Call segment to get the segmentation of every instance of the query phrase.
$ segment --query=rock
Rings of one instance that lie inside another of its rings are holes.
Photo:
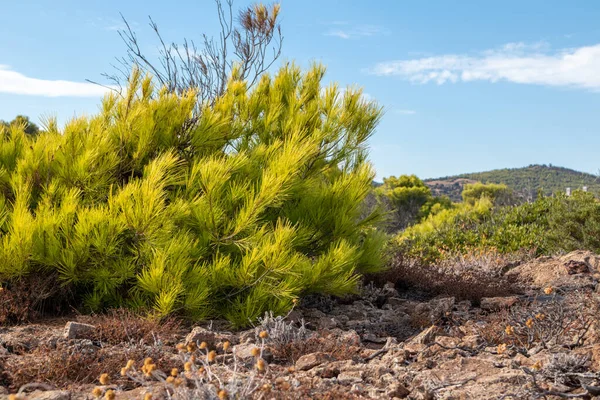
[[[349,385],[362,382],[363,380],[363,375],[364,375],[362,371],[346,371],[340,373],[337,378],[338,382],[343,385]]]
[[[368,342],[380,344],[384,343],[388,340],[385,338],[376,336],[375,334],[368,332],[370,333],[367,333],[363,334],[362,339],[364,342]]]
[[[338,322],[335,318],[327,317],[320,317],[317,323],[318,328],[327,330],[335,328],[338,326]]]
[[[432,325],[411,339],[410,339],[408,343],[421,344],[425,345],[433,342],[440,329],[436,325]]]
[[[326,314],[321,311],[317,309],[308,309],[303,311],[306,318],[311,319],[318,319],[324,317],[326,317]]]
[[[387,304],[395,308],[398,307],[405,309],[406,306],[408,302],[410,301],[405,299],[394,297],[392,297],[388,299]]]
[[[600,369],[600,344],[594,344],[591,349],[590,354],[591,352],[592,369],[596,370]]]
[[[339,369],[335,367],[326,366],[319,371],[319,376],[324,379],[328,379],[336,377],[340,374],[340,370]]]
[[[348,330],[350,331],[343,332],[339,337],[340,341],[348,346],[360,346],[361,344],[361,339],[359,335],[356,331],[352,330]]]
[[[88,339],[92,338],[96,330],[96,327],[92,325],[77,322],[73,321],[70,321],[66,324],[63,335],[67,339]]]
[[[54,390],[46,391],[37,390],[30,393],[28,393],[26,398],[29,400],[70,400],[71,396],[69,391]]]
[[[585,273],[589,273],[590,271],[589,262],[586,261],[588,260],[580,261],[571,259],[567,261],[564,265],[566,269],[568,274],[571,275]]]
[[[474,349],[478,348],[483,343],[483,339],[478,335],[467,335],[462,338],[461,343],[462,346]]]
[[[457,347],[460,341],[460,339],[458,338],[446,336],[440,336],[435,338],[436,343],[438,343],[442,346],[446,347],[447,348],[453,348]]]
[[[410,391],[403,385],[399,383],[395,382],[388,386],[388,388],[386,391],[386,395],[390,398],[395,398],[393,397],[402,398],[406,398],[410,393]]]
[[[302,356],[297,360],[295,364],[295,369],[303,371],[307,371],[313,368],[326,362],[331,360],[331,357],[325,353],[321,352],[314,353],[308,354]]]
[[[304,317],[302,311],[297,309],[293,309],[295,310],[290,311],[286,319],[291,322],[301,323],[304,319]]]
[[[447,298],[443,298],[431,300],[430,303],[432,311],[435,317],[443,316],[450,312],[454,306],[456,301],[454,297],[449,297]]]
[[[207,343],[209,347],[214,348],[219,343],[223,342],[228,341],[232,343],[236,343],[234,335],[230,334],[213,331],[207,329],[202,327],[194,327],[192,331],[186,336],[185,343],[194,343],[198,344],[203,342]]]
[[[236,357],[242,360],[248,360],[255,357],[252,354],[253,349],[258,347],[255,343],[243,343],[233,346],[233,352],[235,353]],[[271,362],[274,356],[266,349],[264,349],[262,354],[262,358],[267,362]]]
[[[480,304],[480,308],[487,311],[496,311],[508,308],[512,306],[518,302],[519,298],[515,296],[511,296],[507,297],[502,297],[482,298]]]

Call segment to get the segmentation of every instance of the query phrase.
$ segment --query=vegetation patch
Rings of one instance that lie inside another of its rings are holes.
[[[50,119],[40,134],[31,138],[20,124],[0,129],[0,257],[0,279],[9,285],[31,275],[55,276],[59,286],[70,290],[74,304],[91,311],[115,306],[146,310],[161,318],[177,312],[195,319],[224,317],[239,327],[270,311],[280,314],[291,308],[296,298],[307,293],[344,294],[355,290],[360,273],[380,270],[385,236],[374,229],[379,212],[364,213],[364,200],[369,193],[374,173],[366,158],[366,143],[381,116],[379,107],[362,99],[360,91],[349,90],[341,94],[335,86],[322,88],[323,68],[316,66],[304,74],[295,66],[284,67],[273,77],[264,74],[252,90],[234,72],[223,95],[196,113],[197,96],[192,90],[180,95],[156,89],[151,79],[134,70],[126,95],[109,94],[104,100],[99,116],[74,119],[60,132],[55,121]],[[187,124],[191,115],[197,116],[194,125]]]

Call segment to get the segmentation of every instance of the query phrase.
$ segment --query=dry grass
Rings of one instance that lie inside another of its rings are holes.
[[[499,352],[514,350],[527,355],[529,350],[538,346],[545,348],[560,346],[571,349],[582,345],[590,338],[598,338],[598,333],[593,331],[595,327],[595,322],[600,311],[600,300],[597,294],[586,292],[573,292],[564,297],[555,292],[553,294],[542,296],[524,304],[520,304],[498,313],[491,314],[484,319],[485,325],[481,326],[479,333],[484,340],[491,345],[498,346]]]
[[[437,265],[428,265],[419,260],[405,257],[401,254],[397,254],[393,257],[390,269],[380,276],[377,280],[392,282],[398,287],[417,288],[425,291],[433,296],[440,295],[452,296],[459,300],[469,300],[477,304],[483,297],[491,297],[506,296],[522,292],[524,290],[514,276],[505,276],[505,272],[522,261],[531,257],[528,253],[505,255],[492,251],[477,251],[467,254],[449,255]]]
[[[67,309],[66,303],[70,296],[52,276],[43,278],[38,275],[33,275],[13,281],[5,283],[0,288],[0,325],[12,325],[21,324],[34,321],[45,313],[56,315],[60,314]]]
[[[98,377],[103,373],[108,372],[115,382],[128,382],[119,376],[120,368],[130,359],[143,359],[147,357],[153,357],[162,368],[169,369],[177,366],[170,355],[174,350],[155,346],[144,346],[138,345],[125,348],[121,347],[113,347],[95,348],[91,345],[79,348],[65,345],[54,348],[42,346],[27,354],[7,359],[4,366],[4,380],[7,386],[14,390],[28,383],[35,382],[45,383],[57,387],[68,387],[73,385],[97,383]]]
[[[179,338],[183,333],[183,324],[181,320],[171,317],[164,319],[153,319],[143,315],[138,314],[128,309],[117,309],[110,310],[105,313],[92,316],[81,316],[77,319],[82,322],[91,324],[96,327],[94,339],[101,342],[115,345],[123,343],[141,343],[152,344],[159,341],[166,344],[175,344]]]
[[[298,359],[304,355],[319,352],[327,354],[335,361],[349,360],[360,355],[362,349],[358,346],[350,345],[344,340],[332,333],[325,331],[321,331],[302,341],[294,341],[286,343],[282,343],[275,346],[269,346],[269,350],[271,351],[275,358],[292,363],[295,363]]]

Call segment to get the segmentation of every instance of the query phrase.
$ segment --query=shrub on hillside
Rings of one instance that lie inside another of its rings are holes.
[[[424,182],[414,175],[404,175],[397,177],[393,176],[383,179],[384,183],[374,190],[375,197],[384,208],[388,210],[388,222],[387,227],[390,232],[396,232],[405,228],[445,209],[450,209],[453,205],[449,198],[445,197],[433,197],[430,188]]]
[[[291,307],[295,298],[307,293],[343,294],[354,290],[359,273],[379,270],[384,237],[374,229],[378,211],[363,215],[363,205],[374,175],[366,156],[366,142],[380,118],[380,108],[362,98],[360,91],[348,90],[342,96],[335,86],[321,87],[324,68],[316,66],[304,74],[295,66],[286,66],[273,77],[265,75],[252,90],[234,73],[223,96],[201,110],[197,124],[191,129],[182,129],[197,104],[193,91],[180,96],[155,88],[151,79],[134,72],[126,96],[109,95],[103,100],[101,112],[95,117],[74,119],[60,132],[55,121],[48,121],[44,132],[32,139],[17,125],[0,131],[0,280],[13,281],[28,275],[57,275],[61,283],[72,291],[75,302],[93,310],[114,306],[151,309],[160,317],[176,312],[195,318],[224,317],[241,326],[270,310],[280,314]]]
[[[398,252],[391,260],[389,269],[375,278],[375,282],[392,282],[398,287],[417,288],[433,296],[440,295],[451,296],[459,300],[469,300],[477,304],[485,297],[495,297],[512,295],[523,291],[521,284],[512,276],[506,276],[504,272],[508,266],[517,264],[524,260],[531,258],[531,253],[521,252],[510,254],[501,254],[493,250],[478,250],[461,253],[445,254],[444,259],[431,264],[422,259],[406,256]]]
[[[466,253],[473,250],[489,249],[504,254],[514,253],[523,250],[533,250],[538,255],[584,249],[600,252],[600,204],[592,194],[578,191],[571,196],[559,194],[553,197],[538,197],[536,201],[516,206],[495,206],[485,197],[471,204],[463,203],[453,209],[443,211],[406,230],[395,238],[395,252],[427,262],[443,259],[445,254]]]
[[[516,200],[512,190],[503,184],[485,183],[478,182],[471,184],[466,184],[461,193],[463,201],[472,205],[483,197],[489,198],[495,205],[510,205],[514,204]]]

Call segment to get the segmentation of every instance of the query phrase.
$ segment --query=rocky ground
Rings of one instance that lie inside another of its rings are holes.
[[[338,399],[386,398],[431,399],[479,399],[592,398],[600,393],[600,338],[597,324],[599,295],[600,257],[586,252],[576,252],[560,257],[542,258],[508,268],[504,273],[514,277],[526,289],[511,296],[481,299],[475,302],[449,296],[430,297],[423,292],[400,290],[391,282],[379,287],[367,284],[361,296],[341,300],[319,297],[306,299],[285,318],[266,317],[255,329],[229,333],[217,323],[188,327],[173,323],[157,326],[117,313],[109,317],[74,317],[0,329],[0,381],[3,385],[3,398],[20,391],[17,398],[44,399],[90,399],[95,397],[125,399],[175,398]]]

